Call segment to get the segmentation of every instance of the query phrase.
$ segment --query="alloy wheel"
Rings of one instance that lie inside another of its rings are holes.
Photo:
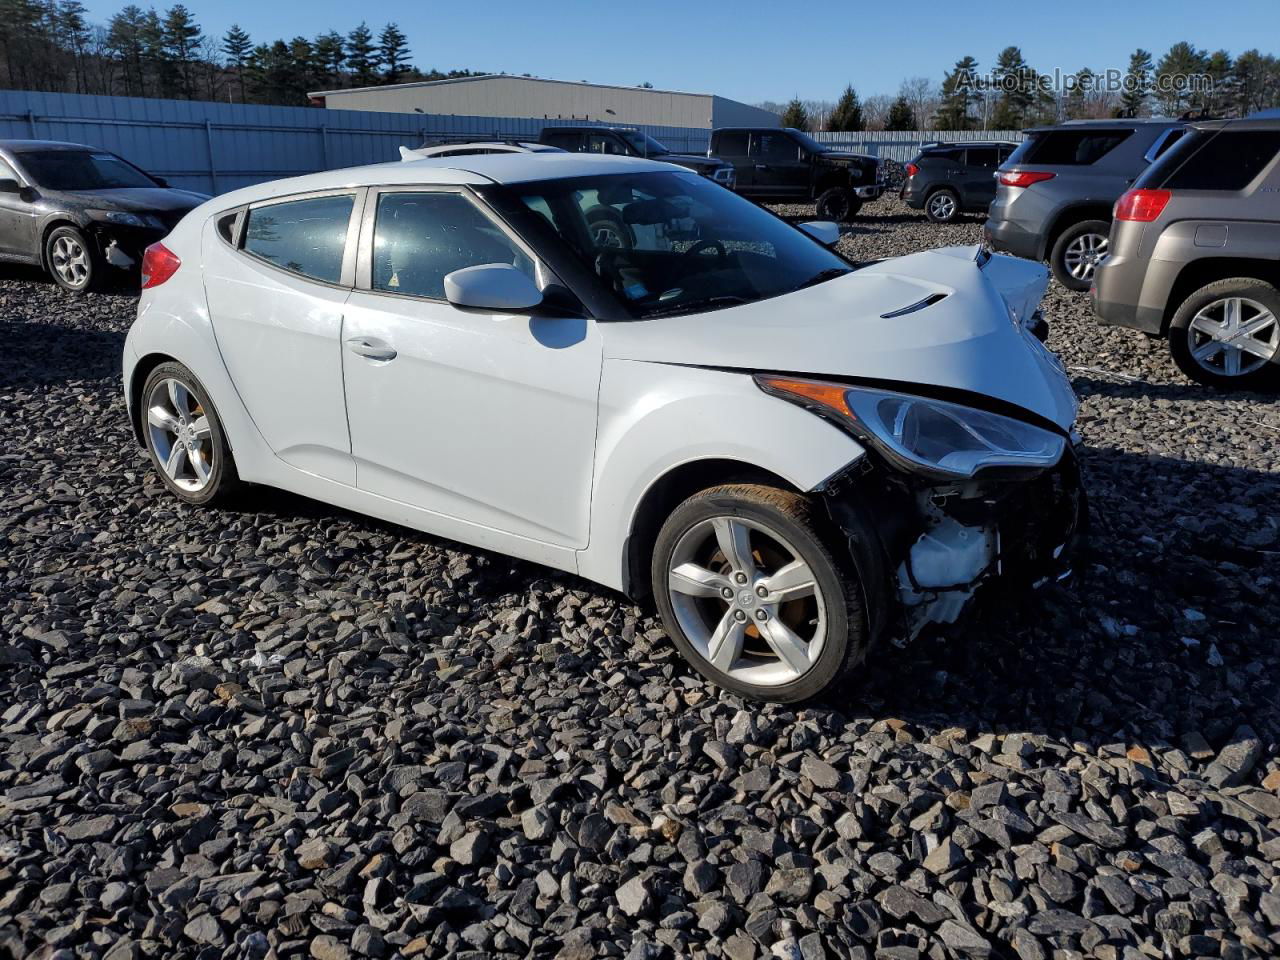
[[[813,571],[799,553],[780,533],[761,523],[739,517],[720,516],[698,522],[681,536],[672,554],[668,576],[671,604],[681,629],[696,654],[738,682],[762,686],[789,684],[808,672],[819,659],[826,637],[827,618],[825,602]]]
[[[946,192],[940,192],[935,194],[929,199],[928,206],[929,213],[936,219],[940,221],[950,220],[956,214],[956,203],[954,198]]]
[[[86,284],[89,276],[90,268],[87,251],[76,238],[64,234],[56,239],[53,244],[50,257],[54,271],[69,287],[78,288]]]
[[[177,379],[167,378],[156,382],[147,401],[147,422],[152,448],[161,468],[174,485],[185,491],[198,492],[208,485],[213,474],[216,456],[210,422],[198,399],[189,387]]]
[[[1096,268],[1106,257],[1108,253],[1109,239],[1107,235],[1095,233],[1083,233],[1072,240],[1065,249],[1063,257],[1067,271],[1074,279],[1082,281],[1090,281]]]
[[[1242,297],[1228,297],[1213,301],[1198,311],[1187,327],[1188,347],[1191,356],[1200,367],[1214,375],[1233,377],[1251,374],[1273,360],[1280,349],[1280,326],[1275,315],[1258,301]]]

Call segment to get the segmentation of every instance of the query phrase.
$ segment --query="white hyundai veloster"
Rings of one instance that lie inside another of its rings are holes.
[[[821,693],[862,660],[879,636],[901,641],[931,624],[952,623],[984,582],[1015,577],[1029,585],[1062,574],[1085,513],[1071,437],[1077,402],[1060,364],[1035,335],[1047,276],[1043,266],[959,247],[871,263],[849,263],[831,250],[833,224],[792,225],[698,175],[650,160],[570,154],[510,154],[413,161],[329,172],[237,190],[198,207],[145,256],[141,302],[124,351],[124,385],[133,426],[169,491],[191,505],[216,502],[244,482],[271,485],[396,523],[562,569],[655,602],[674,642],[695,668],[720,686],[750,697],[795,701]]]

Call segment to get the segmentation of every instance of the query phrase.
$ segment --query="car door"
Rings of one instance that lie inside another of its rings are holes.
[[[0,257],[35,260],[39,258],[36,224],[40,211],[38,207],[15,191],[0,191]],[[22,188],[26,182],[5,159],[0,157],[0,180],[10,180]]]
[[[355,480],[343,391],[343,352],[340,339],[344,309],[354,279],[356,239],[364,190],[327,191],[251,204],[244,212],[242,225],[229,241],[220,230],[207,229],[203,245],[205,288],[212,324],[225,365],[252,419],[275,454],[293,467],[352,486]]]
[[[489,530],[563,548],[586,546],[602,345],[593,321],[580,317],[511,315],[458,310],[444,298],[443,280],[453,270],[488,263],[509,263],[529,273],[543,287],[554,279],[465,188],[393,188],[370,191],[362,227],[357,287],[348,303],[343,329],[347,408],[358,489]]]
[[[962,183],[961,197],[963,206],[967,209],[984,209],[994,200],[996,187],[995,172],[1001,161],[1000,154],[995,146],[983,146],[981,147],[969,147],[959,173]]]
[[[753,192],[758,198],[773,197],[780,199],[807,197],[810,189],[810,170],[811,158],[789,134],[780,130],[752,132],[750,150],[753,172]]]
[[[751,197],[754,187],[754,169],[749,153],[749,132],[740,130],[729,130],[716,133],[714,155],[734,167],[738,193]]]

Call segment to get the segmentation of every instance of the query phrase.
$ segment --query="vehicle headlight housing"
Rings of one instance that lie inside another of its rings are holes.
[[[1067,439],[1061,435],[1014,418],[950,402],[888,391],[760,374],[755,381],[766,392],[807,407],[845,427],[902,469],[941,479],[969,479],[986,469],[1045,469],[1057,464],[1065,452]]]
[[[88,215],[95,220],[102,222],[120,225],[142,227],[152,225],[153,218],[124,211],[106,210],[88,210]]]

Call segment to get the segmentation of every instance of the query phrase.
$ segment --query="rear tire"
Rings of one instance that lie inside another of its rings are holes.
[[[958,195],[952,190],[948,188],[940,188],[931,193],[925,201],[925,213],[929,220],[936,223],[950,223],[955,221],[960,213],[960,203]]]
[[[651,567],[652,589],[666,628],[680,652],[698,672],[722,688],[751,699],[796,703],[828,691],[865,658],[870,636],[861,588],[852,563],[825,533],[812,503],[803,496],[764,485],[737,484],[714,487],[693,495],[674,510],[657,536]]]
[[[1170,323],[1168,337],[1172,357],[1183,373],[1199,383],[1222,389],[1252,390],[1273,387],[1280,383],[1280,289],[1260,279],[1236,277],[1210,283],[1191,294],[1178,308]],[[1251,334],[1243,333],[1251,326],[1257,329]]]
[[[230,447],[215,409],[204,387],[191,371],[182,364],[171,361],[158,365],[147,377],[142,390],[137,412],[148,452],[158,475],[167,489],[185,503],[202,506],[227,501],[242,487]]]
[[[820,194],[816,202],[816,214],[819,219],[828,220],[836,222],[847,222],[853,219],[861,209],[861,202],[851,190],[843,187],[833,187]]]
[[[1075,291],[1087,291],[1091,286],[1095,269],[1108,252],[1111,223],[1099,220],[1087,220],[1075,224],[1064,230],[1055,243],[1050,256],[1050,267],[1055,277],[1063,286]]]

